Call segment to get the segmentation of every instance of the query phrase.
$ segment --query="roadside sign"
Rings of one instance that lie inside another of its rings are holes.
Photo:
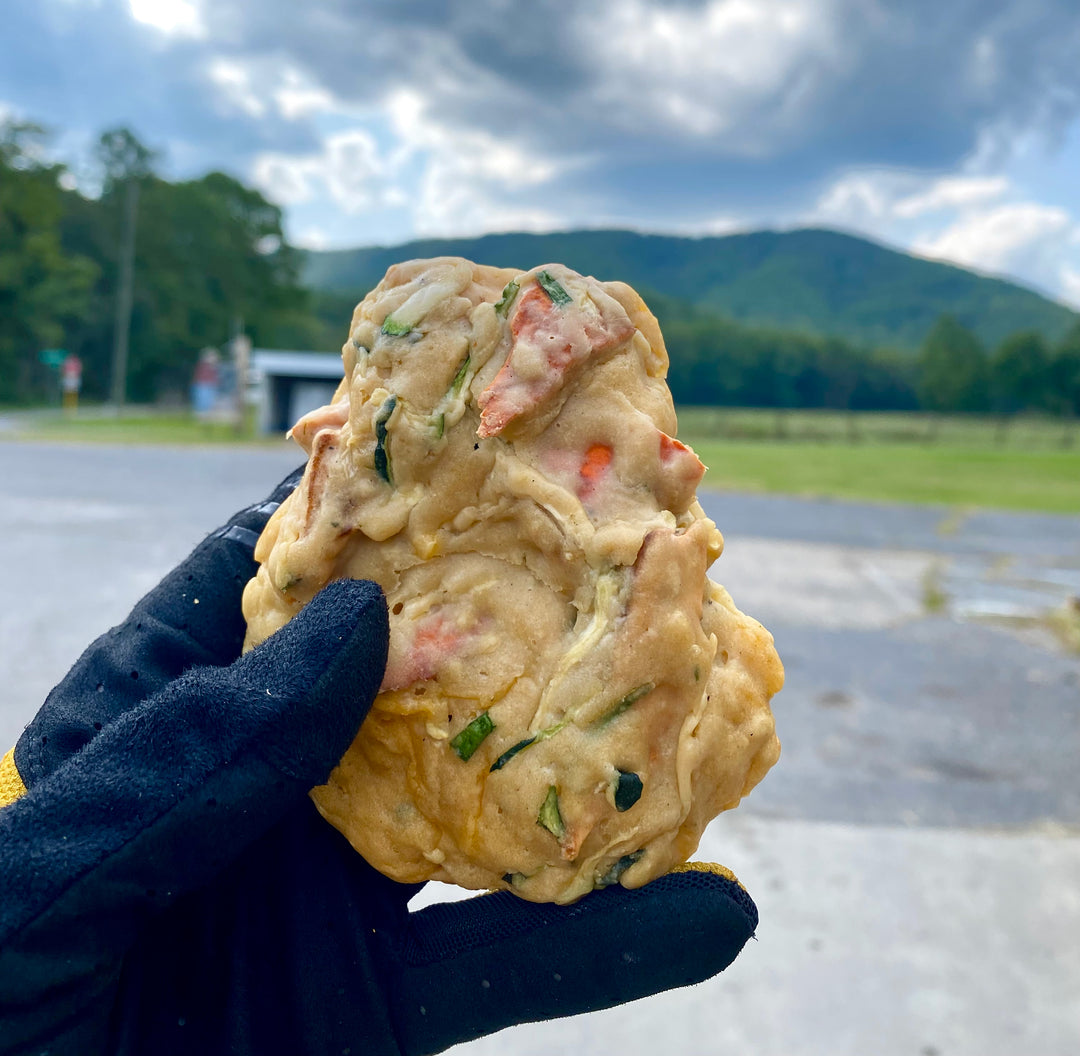
[[[62,349],[46,349],[39,352],[39,358],[40,362],[49,367],[56,368],[60,368],[68,354],[66,350]]]

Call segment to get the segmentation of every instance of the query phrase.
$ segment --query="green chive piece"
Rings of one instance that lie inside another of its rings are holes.
[[[625,855],[615,862],[607,872],[596,880],[596,887],[601,888],[613,885],[618,882],[620,878],[627,870],[644,856],[645,851],[643,847],[637,851]]]
[[[376,438],[376,448],[374,454],[374,464],[377,474],[388,484],[393,486],[393,479],[387,447],[388,431],[387,424],[397,404],[397,396],[392,395],[384,403],[375,416],[374,423]]]
[[[537,823],[549,831],[560,841],[565,837],[566,829],[559,808],[557,789],[554,785],[549,787],[548,792],[539,812]]]
[[[534,736],[518,742],[501,755],[496,760],[491,766],[489,772],[494,772],[500,769],[516,755],[534,743],[538,739]]]
[[[457,396],[460,392],[467,374],[468,369],[471,361],[471,356],[467,355],[453,378],[449,391],[450,395]]]
[[[565,289],[547,270],[540,272],[537,276],[537,281],[557,307],[562,307],[572,303],[572,298]]]
[[[643,790],[643,783],[639,775],[633,772],[618,771],[618,777],[614,794],[615,809],[620,812],[624,812],[634,806],[640,798]]]
[[[388,336],[403,336],[409,333],[413,329],[412,326],[397,322],[391,314],[385,318],[381,329],[382,333]]]
[[[504,287],[500,300],[495,304],[494,309],[498,316],[505,318],[513,301],[518,293],[519,285],[516,281],[512,280]]]
[[[595,721],[599,725],[605,725],[624,712],[631,706],[650,692],[656,687],[654,683],[646,683],[637,687],[618,700]]]
[[[482,712],[460,731],[455,737],[450,740],[450,746],[463,761],[468,761],[482,742],[495,728],[495,724],[487,712]]]

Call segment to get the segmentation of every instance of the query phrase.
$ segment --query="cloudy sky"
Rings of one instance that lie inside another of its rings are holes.
[[[35,120],[54,129],[53,150],[76,167],[101,129],[126,124],[162,155],[161,170],[174,178],[221,168],[251,182],[286,209],[288,235],[296,244],[318,247],[391,244],[421,236],[598,226],[692,234],[815,224],[862,233],[894,246],[1016,278],[1080,308],[1080,1],[1069,0],[444,0],[10,0],[0,41],[0,116]]]

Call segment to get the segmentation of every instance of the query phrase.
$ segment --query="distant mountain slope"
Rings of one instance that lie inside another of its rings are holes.
[[[417,241],[398,246],[307,253],[303,279],[315,289],[355,292],[357,299],[374,285],[392,263],[415,257],[458,255],[483,263],[525,268],[556,261],[603,279],[618,279],[751,324],[837,335],[875,346],[916,348],[940,314],[948,312],[974,331],[990,349],[1006,335],[1025,329],[1033,329],[1056,341],[1078,317],[1071,310],[1019,285],[892,250],[864,239],[829,230],[807,229],[785,232],[765,231],[696,239],[609,230],[590,230],[538,235],[516,233],[457,239]]]

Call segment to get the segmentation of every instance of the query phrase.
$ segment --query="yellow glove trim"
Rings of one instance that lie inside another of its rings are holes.
[[[0,807],[10,804],[26,793],[27,789],[16,767],[14,760],[14,748],[11,748],[0,760]]]
[[[669,872],[676,873],[695,871],[706,872],[721,876],[737,884],[745,891],[746,889],[731,870],[724,866],[712,863],[690,861],[674,867]]]

